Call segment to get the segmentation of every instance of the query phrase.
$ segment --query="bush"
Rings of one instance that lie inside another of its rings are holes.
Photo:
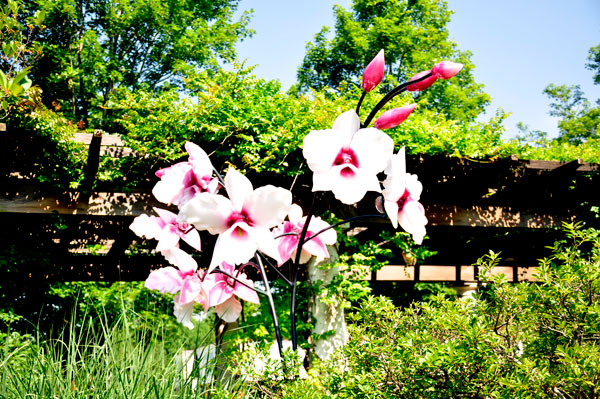
[[[350,342],[335,354],[333,358],[317,367],[306,381],[284,384],[280,396],[285,397],[300,384],[314,393],[313,397],[360,398],[442,398],[455,397],[478,398],[532,398],[547,397],[570,398],[597,398],[600,375],[600,231],[567,225],[567,239],[555,244],[552,257],[542,261],[539,268],[539,283],[508,284],[504,276],[492,277],[485,273],[499,259],[493,254],[481,259],[483,286],[476,299],[454,299],[440,295],[402,309],[396,307],[386,297],[369,297],[349,318]]]

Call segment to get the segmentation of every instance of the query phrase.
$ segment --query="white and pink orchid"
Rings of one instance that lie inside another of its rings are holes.
[[[303,146],[303,153],[309,167],[313,172],[313,191],[332,191],[337,199],[346,204],[352,204],[361,200],[368,191],[381,192],[377,174],[385,169],[393,152],[394,142],[389,136],[375,128],[360,128],[360,120],[355,111],[351,110],[339,115],[330,130],[311,131],[304,139]]]
[[[227,322],[233,322],[238,318],[241,312],[242,308],[241,304],[237,298],[250,302],[258,304],[259,300],[258,294],[253,289],[249,288],[254,285],[253,281],[247,278],[246,274],[235,270],[234,266],[224,262],[219,265],[219,269],[238,279],[237,281],[230,277],[217,271],[207,275],[204,281],[204,286],[208,295],[208,303],[210,307],[214,306],[216,314]],[[248,285],[243,285],[240,281]]]
[[[208,272],[223,262],[231,264],[241,264],[252,258],[257,250],[279,261],[279,254],[276,243],[270,229],[282,222],[288,213],[292,202],[292,195],[289,190],[269,185],[254,189],[249,179],[231,167],[225,177],[225,188],[229,198],[218,194],[200,193],[181,207],[181,214],[185,220],[200,230],[207,230],[212,234],[219,234]]]
[[[208,296],[203,288],[203,284],[195,269],[183,272],[172,267],[165,267],[160,269],[152,271],[145,282],[145,287],[151,290],[157,290],[162,293],[179,294],[174,297],[174,313],[180,323],[189,328],[193,328],[191,321],[194,303],[200,303],[205,311],[209,308]]]
[[[219,187],[218,179],[213,177],[213,166],[205,151],[195,144],[190,142],[186,142],[185,147],[189,155],[188,162],[180,162],[170,167],[156,171],[156,175],[160,180],[151,191],[158,201],[168,204],[172,204],[180,206],[198,193],[205,192],[215,193]]]
[[[156,249],[172,264],[185,271],[198,268],[196,262],[189,254],[179,248],[179,240],[181,239],[197,250],[201,250],[200,241],[200,237],[198,231],[186,223],[177,221],[177,215],[169,211],[157,208],[152,208],[159,216],[150,216],[143,214],[135,218],[130,228],[137,236],[149,239],[156,239],[158,242]]]
[[[273,233],[277,240],[279,253],[281,258],[279,265],[284,263],[291,258],[295,258],[300,236],[306,221],[306,217],[303,217],[302,210],[300,206],[293,204],[288,215],[288,220],[273,230]],[[306,263],[312,255],[321,259],[328,258],[329,254],[326,246],[335,244],[338,236],[333,228],[320,234],[316,237],[304,243],[300,258],[300,263]],[[308,238],[320,231],[331,226],[319,217],[312,217],[307,231],[306,238]]]
[[[422,185],[418,180],[417,176],[406,173],[405,154],[404,146],[397,154],[393,156],[385,172],[387,177],[383,184],[384,188],[382,193],[384,198],[384,208],[394,227],[397,228],[398,224],[406,231],[412,235],[414,240],[417,244],[421,244],[426,232],[425,226],[427,223],[423,206],[419,202],[420,197],[422,190]]]

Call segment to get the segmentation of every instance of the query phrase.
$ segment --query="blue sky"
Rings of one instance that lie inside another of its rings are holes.
[[[477,82],[485,84],[485,90],[492,98],[492,103],[481,120],[488,120],[499,107],[512,114],[505,123],[507,138],[517,133],[515,125],[521,120],[533,129],[546,131],[554,138],[557,134],[556,119],[548,115],[549,101],[541,92],[549,84],[579,84],[589,100],[594,101],[600,97],[600,85],[593,85],[591,72],[585,68],[589,48],[600,43],[600,0],[575,0],[570,2],[555,0],[448,0],[449,6],[454,12],[449,28],[450,37],[457,42],[460,49],[471,51],[475,66],[474,75]],[[349,8],[351,1],[307,0],[300,2],[268,0],[241,0],[238,12],[251,9],[255,11],[250,25],[257,33],[238,45],[238,55],[250,65],[256,64],[255,75],[268,79],[279,79],[285,90],[296,81],[296,71],[304,56],[306,45],[324,25],[333,27],[333,4]]]

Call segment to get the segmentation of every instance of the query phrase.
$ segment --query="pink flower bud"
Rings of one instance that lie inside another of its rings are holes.
[[[442,61],[434,66],[431,71],[433,75],[438,78],[445,79],[449,79],[454,76],[463,68],[463,64],[453,62],[449,61]]]
[[[408,91],[422,91],[426,89],[432,85],[437,79],[436,75],[432,75],[432,76],[421,81],[410,85],[407,88]],[[430,73],[432,71],[422,71],[413,76],[410,81],[416,80]]]
[[[387,129],[395,127],[407,119],[407,118],[417,105],[415,104],[411,104],[409,105],[392,109],[385,112],[374,122],[374,127],[378,129]]]
[[[385,65],[384,54],[383,48],[367,66],[364,71],[363,76],[363,84],[362,84],[364,92],[369,92],[377,86],[381,81],[383,77]]]

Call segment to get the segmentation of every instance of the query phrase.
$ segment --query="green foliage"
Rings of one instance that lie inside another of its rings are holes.
[[[190,360],[182,352],[185,347],[172,344],[173,334],[165,330],[163,323],[150,323],[143,329],[133,328],[140,316],[130,313],[123,307],[118,318],[110,323],[107,319],[90,317],[85,313],[78,313],[64,325],[59,335],[50,339],[1,334],[2,345],[0,349],[0,397],[121,398],[223,398],[243,397],[246,389],[241,382],[224,373],[219,359],[201,364],[193,369],[186,364]],[[194,349],[206,344],[206,337],[198,330],[193,342]]]
[[[134,89],[145,87],[154,90],[178,83],[177,70],[184,63],[203,68],[218,68],[218,60],[231,60],[235,55],[234,47],[237,40],[249,36],[252,32],[246,28],[250,14],[244,13],[238,21],[231,21],[237,5],[237,0],[196,1],[176,0],[166,2],[157,0],[114,1],[110,0],[34,0],[31,5],[31,12],[44,13],[47,29],[33,36],[34,41],[43,48],[43,56],[32,70],[33,80],[43,88],[45,105],[57,104],[71,119],[89,121],[96,127],[103,127],[100,122],[111,113],[105,107],[111,93],[119,87]]]
[[[594,84],[600,84],[600,44],[596,46],[591,48],[590,47],[588,58],[589,63],[586,64],[586,68],[595,72],[594,79]]]
[[[389,90],[394,85],[405,81],[421,70],[430,70],[435,63],[445,60],[451,60],[465,64],[458,76],[449,81],[440,81],[419,96],[426,108],[445,114],[448,118],[463,121],[474,121],[490,101],[489,96],[482,91],[483,86],[474,82],[472,74],[473,65],[470,59],[471,53],[459,51],[455,43],[449,39],[447,28],[451,13],[446,2],[429,0],[425,1],[391,0],[380,1],[354,0],[350,12],[338,6],[334,8],[336,23],[333,37],[325,26],[315,37],[314,42],[307,45],[307,52],[298,72],[298,79],[301,89],[311,88],[320,90],[328,86],[343,93],[342,81],[360,86],[363,69],[381,49],[385,50],[387,80],[383,82],[383,90]]]
[[[314,397],[357,398],[361,397],[398,398],[496,397],[501,398],[577,397],[582,398],[596,398],[600,371],[600,351],[597,344],[600,334],[600,232],[593,229],[583,229],[578,225],[566,225],[567,239],[554,245],[554,255],[542,261],[539,267],[539,283],[508,284],[504,276],[492,276],[486,273],[499,260],[495,253],[481,259],[480,266],[484,285],[477,298],[456,300],[443,296],[436,296],[427,301],[401,309],[396,308],[389,299],[382,297],[369,297],[349,317],[350,342],[336,353],[332,359],[320,365],[315,373],[322,377],[306,381],[305,387],[314,391]]]
[[[40,56],[40,47],[32,43],[30,39],[32,34],[39,29],[43,29],[43,13],[38,12],[23,20],[19,18],[19,13],[22,12],[23,4],[21,0],[9,0],[4,6],[0,6],[0,41],[1,45],[0,58],[0,109],[5,113],[0,115],[0,120],[5,118],[18,107],[20,103],[31,99],[29,92],[33,82],[27,77],[31,68],[31,61]]]
[[[77,129],[75,125],[67,120],[61,115],[41,106],[37,106],[33,110],[29,109],[25,112],[11,115],[8,122],[11,126],[18,126],[26,132],[31,132],[36,139],[27,145],[27,159],[20,167],[19,171],[28,173],[39,181],[63,189],[69,188],[74,189],[78,187],[83,179],[84,175],[83,171],[87,160],[87,148],[82,144],[73,140]]]
[[[128,146],[143,154],[148,154],[153,167],[183,157],[183,144],[189,140],[201,145],[211,156],[211,160],[217,168],[224,169],[230,163],[242,171],[276,173],[286,176],[293,176],[304,171],[301,152],[301,140],[310,130],[329,128],[337,115],[350,107],[346,98],[328,99],[324,93],[314,93],[313,97],[305,96],[296,97],[281,92],[278,82],[259,79],[251,75],[249,69],[239,69],[233,72],[218,71],[214,74],[196,70],[188,70],[186,79],[188,91],[192,97],[180,98],[175,91],[156,93],[145,91],[121,91],[111,104],[112,108],[122,110],[116,122],[127,132],[125,139]]]

